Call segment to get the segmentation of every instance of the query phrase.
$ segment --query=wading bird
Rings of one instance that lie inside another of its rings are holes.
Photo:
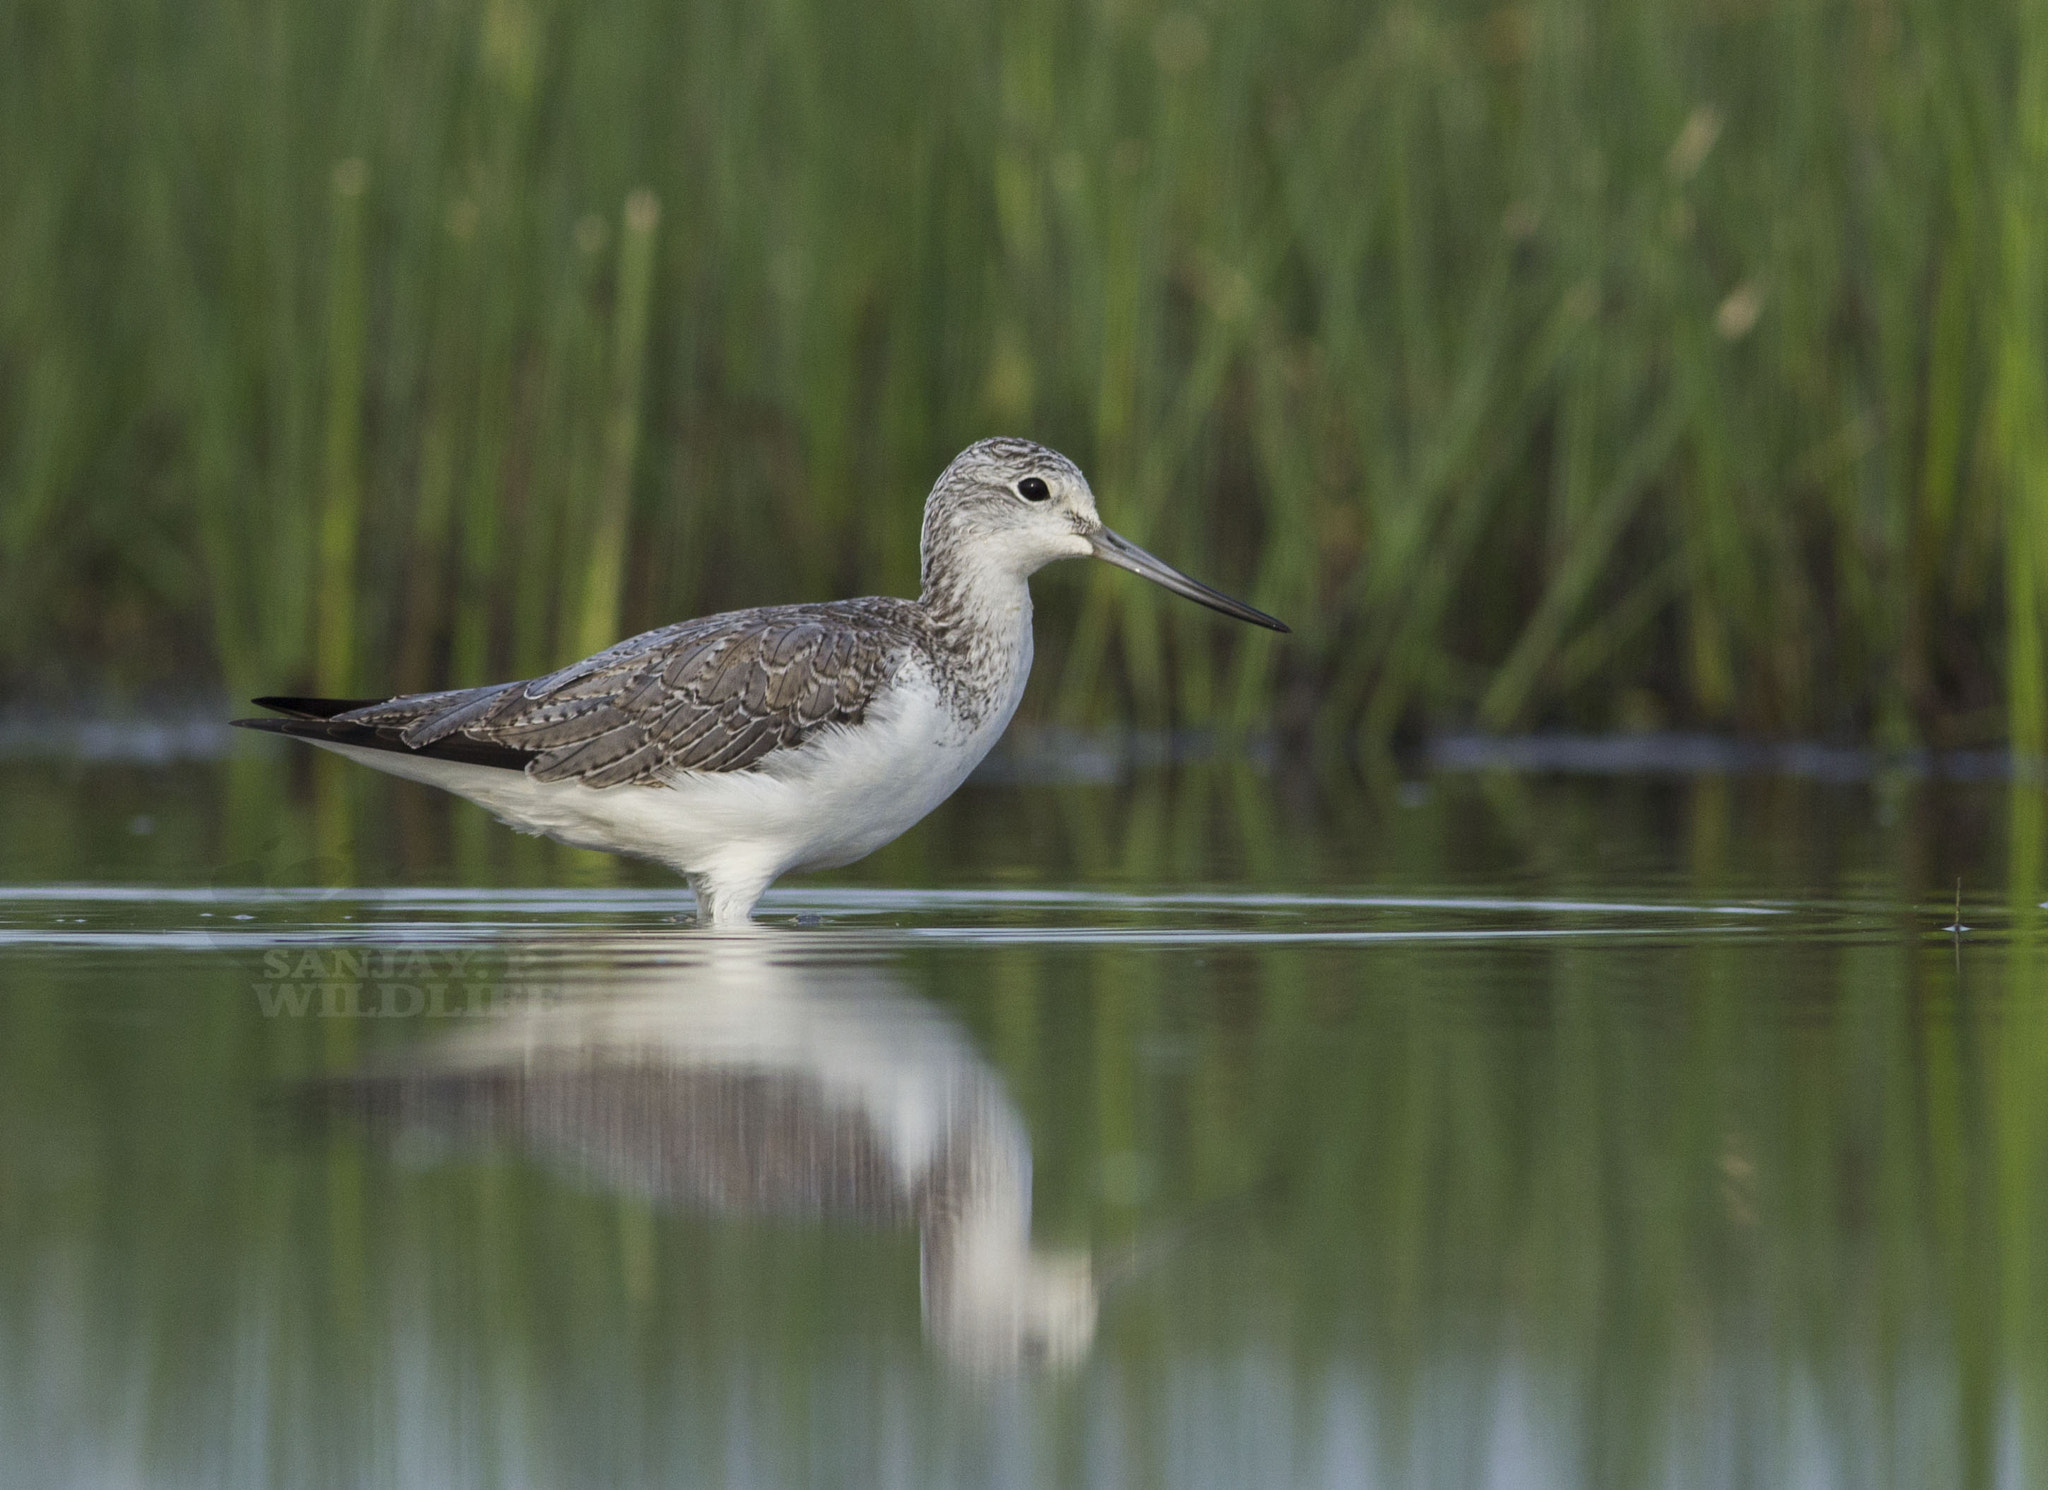
[[[846,865],[900,835],[958,788],[1001,735],[1021,699],[1033,657],[1029,576],[1056,559],[1094,555],[1234,618],[1286,632],[1282,622],[1190,578],[1103,526],[1089,482],[1068,458],[1026,439],[996,438],[970,445],[941,474],[924,505],[920,599],[877,597],[736,611],[652,630],[538,679],[376,700],[265,697],[254,701],[287,717],[234,721],[308,741],[394,775],[444,788],[481,805],[514,828],[580,846],[651,858],[684,874],[696,895],[701,924],[744,925],[762,894],[782,873]]]

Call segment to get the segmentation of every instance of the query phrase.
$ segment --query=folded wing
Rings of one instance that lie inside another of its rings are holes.
[[[520,768],[542,781],[578,781],[593,787],[656,783],[679,771],[733,772],[751,767],[775,750],[795,747],[822,729],[856,724],[920,639],[915,608],[904,601],[871,600],[740,612],[687,622],[643,634],[542,678],[470,690],[406,696],[345,708],[315,720],[304,706],[322,701],[290,700],[298,717],[255,723],[287,732]]]

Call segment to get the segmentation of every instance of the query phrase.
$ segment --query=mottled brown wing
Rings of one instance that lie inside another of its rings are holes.
[[[680,769],[719,772],[746,769],[776,749],[797,745],[821,727],[856,724],[915,640],[914,622],[903,602],[844,602],[828,606],[785,607],[706,618],[646,633],[541,679],[460,693],[396,699],[343,715],[348,722],[397,729],[405,747],[426,752],[456,736],[526,754],[528,773],[543,781],[574,780],[595,787],[659,782]]]

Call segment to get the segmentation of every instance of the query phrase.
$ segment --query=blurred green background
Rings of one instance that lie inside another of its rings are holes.
[[[914,588],[916,515],[931,478],[961,444],[996,431],[1038,436],[1082,461],[1114,526],[1297,625],[1277,646],[1103,571],[1044,586],[1060,632],[1030,707],[1042,717],[1279,726],[1346,748],[1433,727],[1713,728],[1941,744],[2048,745],[2042,640],[2048,587],[2048,19],[2038,7],[1965,0],[1529,0],[1525,3],[1054,3],[461,0],[0,0],[0,686],[19,697],[192,688],[363,690],[469,683],[542,669],[629,631],[715,607]]]

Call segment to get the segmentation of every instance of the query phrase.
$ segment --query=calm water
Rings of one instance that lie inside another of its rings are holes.
[[[772,894],[758,935],[707,937],[674,922],[683,897],[660,875],[510,835],[465,807],[253,745],[227,761],[150,767],[0,760],[0,1486],[79,1485],[2024,1485],[2048,1478],[2048,998],[2037,919],[2041,802],[1994,785],[1436,775],[1374,793],[1233,763],[976,786],[874,861]],[[1968,935],[1946,934],[1960,875]]]

